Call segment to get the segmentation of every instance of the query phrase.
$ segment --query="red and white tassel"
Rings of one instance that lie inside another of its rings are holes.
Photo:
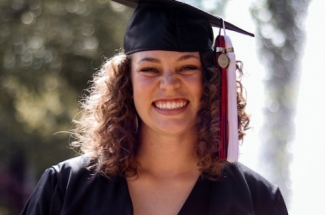
[[[229,65],[227,69],[227,73],[228,105],[228,112],[227,110],[228,118],[228,146],[227,161],[234,162],[238,161],[239,156],[239,152],[238,129],[238,120],[237,99],[237,95],[236,72],[236,58],[233,47],[232,43],[228,35],[224,35],[226,49],[226,53],[230,61]]]
[[[222,160],[226,160],[229,162],[234,162],[238,161],[239,153],[238,128],[238,121],[237,98],[236,69],[236,59],[231,40],[226,34],[225,29],[223,25],[224,35],[218,35],[215,42],[216,60],[216,66],[220,69],[221,73],[221,96],[220,119],[220,147],[218,155],[218,159]]]

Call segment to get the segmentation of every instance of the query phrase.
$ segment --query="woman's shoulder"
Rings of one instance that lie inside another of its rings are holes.
[[[235,205],[242,209],[246,208],[246,211],[241,214],[248,214],[248,211],[263,215],[270,214],[284,215],[288,213],[281,193],[278,186],[271,183],[259,174],[249,168],[243,164],[239,162],[235,162],[228,165],[224,168],[221,178],[214,184],[213,189],[216,196],[222,195],[222,201],[225,208],[227,204],[231,209]]]
[[[249,191],[249,193],[254,200],[258,200],[260,198],[267,198],[276,200],[281,193],[278,186],[271,183],[269,181],[259,174],[243,164],[239,162],[237,162],[228,165],[225,169],[223,173],[224,173],[224,177],[233,182],[237,188],[245,189]]]
[[[96,163],[94,159],[92,159],[90,155],[85,154],[72,158],[68,159],[50,167],[49,169],[52,169],[59,174],[64,174],[79,173],[84,171],[88,173],[92,166],[93,168],[95,164]]]
[[[126,182],[117,176],[108,178],[101,175],[94,165],[96,165],[96,161],[87,155],[83,155],[59,163],[45,170],[34,190],[23,211],[22,214],[61,214],[61,211],[65,211],[66,214],[104,214],[103,211],[107,208],[114,212],[111,214],[117,214],[114,206],[126,201],[129,200],[127,189]],[[105,199],[105,201],[99,202],[93,199]]]
[[[95,168],[92,167],[95,163],[93,159],[88,155],[81,155],[76,157],[75,157],[61,162],[50,167],[45,170],[41,178],[42,179],[55,180],[58,185],[61,185],[66,186],[66,184],[70,181],[72,177],[88,177],[95,174]]]
[[[266,179],[258,173],[251,169],[245,165],[239,162],[235,162],[228,165],[224,170],[224,176],[229,178],[238,180],[239,179],[246,183],[247,183],[248,186],[253,186],[251,187],[258,186],[264,187],[267,189],[271,190],[271,191],[277,188],[277,186],[272,184]]]

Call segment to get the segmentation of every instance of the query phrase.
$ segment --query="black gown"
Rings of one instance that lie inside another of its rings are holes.
[[[96,173],[95,170],[90,171],[86,168],[91,164],[90,158],[84,155],[63,162],[46,170],[39,181],[21,214],[36,215],[133,215],[133,208],[126,181],[124,177],[113,177],[108,179]],[[223,171],[222,178],[217,181],[199,178],[189,196],[178,214],[179,215],[284,215],[288,214],[282,195],[277,187],[271,184],[259,175],[238,162],[228,165]]]

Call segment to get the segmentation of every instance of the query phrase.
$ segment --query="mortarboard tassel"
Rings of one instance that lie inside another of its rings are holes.
[[[236,59],[235,55],[230,38],[226,34],[224,25],[223,27],[224,31],[224,35],[218,35],[215,42],[216,62],[216,66],[220,69],[221,73],[221,96],[220,119],[220,147],[218,157],[218,159],[222,160],[226,160],[226,158],[228,162],[237,162],[239,154],[238,133],[237,93],[236,78]]]
[[[239,154],[238,128],[238,117],[237,102],[236,69],[236,58],[230,37],[228,35],[224,35],[226,51],[228,57],[230,61],[229,65],[227,69],[227,73],[228,105],[228,139],[228,146],[227,161],[231,162],[235,162],[238,160]]]

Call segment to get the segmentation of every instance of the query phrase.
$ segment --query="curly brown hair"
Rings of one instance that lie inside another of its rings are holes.
[[[104,63],[102,67],[94,76],[91,87],[87,90],[88,94],[81,102],[82,114],[80,120],[74,122],[76,128],[72,131],[74,140],[71,145],[80,149],[82,153],[87,153],[95,160],[96,166],[102,174],[108,177],[113,175],[128,176],[136,175],[139,164],[136,160],[136,156],[138,148],[138,141],[139,129],[141,122],[134,106],[132,97],[131,68],[131,57],[121,53],[115,56]],[[222,169],[228,162],[216,159],[220,147],[219,130],[220,119],[219,115],[221,74],[214,64],[213,52],[200,52],[203,69],[202,81],[204,86],[203,93],[201,100],[201,108],[198,114],[197,126],[198,130],[198,136],[196,152],[200,160],[198,165],[203,176],[206,176],[212,179],[220,176]],[[245,111],[246,101],[243,95],[243,88],[239,79],[237,82],[237,99],[239,130],[239,139],[242,140],[249,123],[249,117]],[[240,73],[240,78],[242,65],[237,64],[237,69]]]

